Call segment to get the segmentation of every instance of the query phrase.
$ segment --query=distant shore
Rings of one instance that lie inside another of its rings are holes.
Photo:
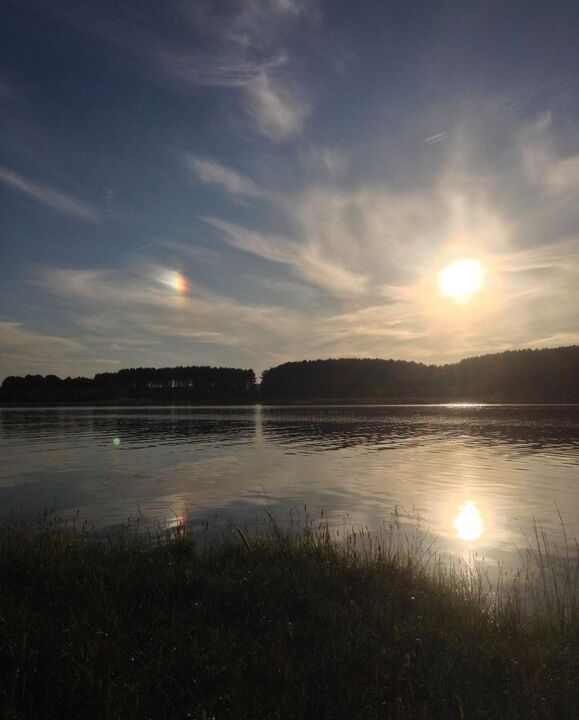
[[[367,398],[297,399],[277,399],[241,401],[237,400],[201,400],[197,401],[177,400],[126,399],[94,401],[8,402],[0,400],[0,408],[67,407],[75,408],[82,407],[247,407],[261,406],[266,407],[276,406],[293,407],[340,406],[384,406],[399,407],[451,405],[475,406],[480,405],[498,406],[505,405],[537,406],[542,405],[565,406],[579,406],[579,399],[535,399],[526,401],[519,399],[466,399],[462,398],[412,399],[371,399]]]
[[[256,403],[301,405],[336,404],[409,404],[472,403],[579,403],[579,346],[535,350],[517,350],[468,358],[453,364],[435,365],[392,359],[346,358],[292,361],[264,370],[259,384],[254,370],[228,367],[194,366],[126,368],[113,373],[100,373],[91,377],[61,378],[55,375],[7,376],[0,387],[0,404],[110,405],[175,404],[252,404]]]

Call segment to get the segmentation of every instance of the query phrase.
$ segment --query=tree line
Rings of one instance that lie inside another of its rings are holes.
[[[253,370],[203,366],[143,368],[124,369],[114,373],[98,373],[91,379],[83,377],[61,379],[55,375],[28,375],[24,377],[9,376],[4,380],[0,389],[0,402],[70,402],[177,401],[201,402],[208,401],[249,401],[255,398],[256,378]]]
[[[28,375],[24,377],[7,376],[0,389],[0,402],[13,403],[160,401],[220,402],[249,402],[261,399],[266,402],[336,401],[405,402],[473,401],[490,402],[579,402],[579,345],[552,349],[510,351],[465,359],[457,363],[438,366],[408,361],[350,358],[288,362],[264,371],[258,387],[254,370],[201,366],[162,368],[136,368],[98,374],[91,379],[82,377],[61,379],[54,375]]]
[[[407,361],[371,359],[340,359],[288,362],[265,371],[262,376],[261,397],[266,400],[294,401],[305,400],[319,401],[428,402],[473,401],[496,402],[579,402],[579,345],[554,349],[510,351],[465,359],[457,363],[439,366]]]

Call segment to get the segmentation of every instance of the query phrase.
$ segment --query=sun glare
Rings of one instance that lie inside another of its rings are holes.
[[[467,300],[473,295],[480,291],[483,286],[486,273],[485,269],[478,261],[470,259],[461,259],[455,261],[440,271],[438,277],[438,281],[440,292],[446,297],[461,300]]]
[[[484,531],[484,521],[477,505],[473,500],[468,500],[459,507],[453,523],[458,537],[463,540],[470,541],[480,538]]]

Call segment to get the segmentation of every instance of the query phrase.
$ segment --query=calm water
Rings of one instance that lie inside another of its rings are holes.
[[[536,518],[555,540],[559,537],[558,507],[568,528],[576,533],[579,527],[579,406],[425,406],[257,407],[176,407],[0,409],[0,516],[6,517],[12,510],[29,517],[48,507],[64,515],[75,514],[104,526],[142,515],[146,521],[157,519],[218,522],[228,520],[251,526],[262,519],[265,507],[282,519],[305,504],[314,518],[324,510],[332,523],[341,525],[347,515],[351,524],[378,528],[397,505],[420,513],[423,526],[437,535],[445,548],[462,552],[473,549],[493,561],[513,559]]]

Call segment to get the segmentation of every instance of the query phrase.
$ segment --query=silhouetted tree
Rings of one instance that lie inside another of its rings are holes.
[[[289,362],[267,370],[262,374],[261,397],[267,401],[331,400],[389,402],[455,401],[579,402],[579,345],[552,349],[511,351],[465,359],[457,363],[438,366],[406,361],[369,359],[341,359]],[[134,368],[95,375],[93,379],[34,375],[6,377],[0,389],[0,401],[6,403],[143,401],[240,402],[253,400],[257,393],[254,370],[200,366],[170,368]]]
[[[457,363],[439,366],[404,361],[369,359],[339,359],[289,362],[267,370],[262,374],[261,395],[265,400],[326,400],[403,401],[459,401],[570,402],[579,400],[579,346],[552,349],[511,351],[466,359]]]
[[[4,402],[98,402],[131,400],[174,401],[246,401],[254,399],[256,384],[254,371],[229,368],[217,368],[204,366],[169,368],[140,368],[120,370],[116,373],[97,374],[93,379],[79,377],[62,380],[55,375],[18,377],[10,376],[5,379],[0,390],[0,400]]]

